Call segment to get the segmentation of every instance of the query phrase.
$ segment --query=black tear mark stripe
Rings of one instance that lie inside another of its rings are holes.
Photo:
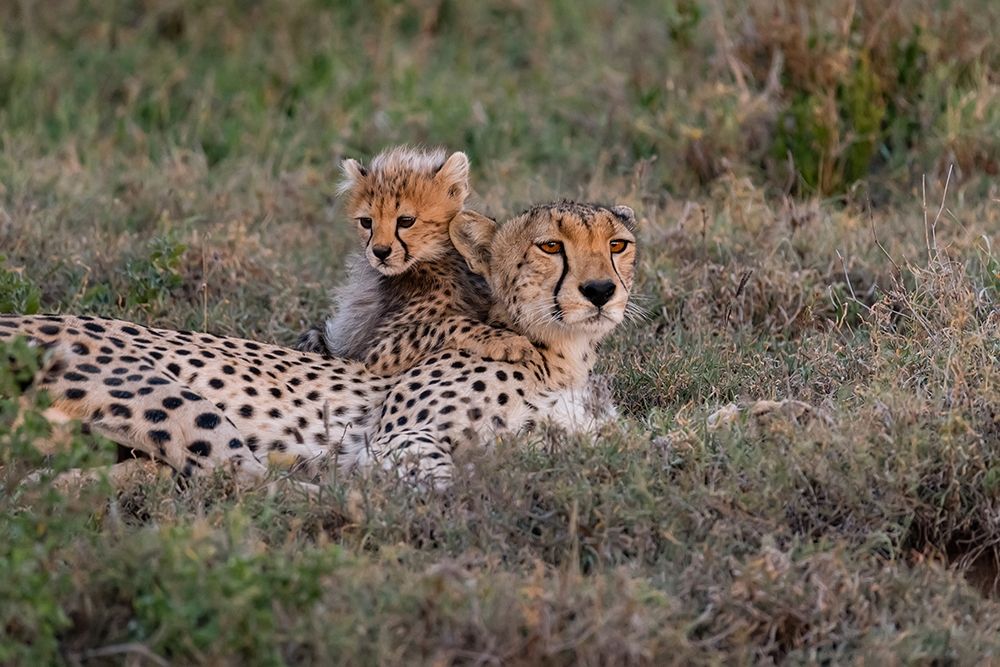
[[[613,253],[609,253],[610,260],[614,271],[623,289],[626,294],[629,292],[628,288],[625,284],[618,270]]]
[[[394,233],[395,237],[399,242],[404,252],[404,262],[410,262],[411,257],[408,246],[402,239],[400,235],[400,228],[397,223]]]
[[[562,271],[553,291],[556,320],[563,320],[563,315],[561,306],[559,303],[558,295],[560,291],[565,278],[568,273],[569,268],[568,261],[568,257],[565,251],[565,247],[563,245],[558,251],[563,263]]]

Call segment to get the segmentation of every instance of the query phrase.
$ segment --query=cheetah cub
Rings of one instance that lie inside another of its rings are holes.
[[[469,161],[464,153],[396,147],[377,155],[368,168],[352,158],[343,162],[344,179],[339,189],[349,217],[355,222],[365,249],[348,260],[348,281],[333,294],[334,313],[324,323],[305,332],[298,341],[298,350],[361,361],[375,373],[386,375],[405,370],[432,353],[448,347],[499,361],[519,362],[535,352],[528,338],[484,323],[492,302],[485,280],[471,271],[449,238],[449,226],[456,217],[486,219],[474,211],[462,210],[469,192]]]

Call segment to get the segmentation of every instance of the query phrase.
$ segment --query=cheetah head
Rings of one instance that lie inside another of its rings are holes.
[[[471,269],[486,278],[496,299],[503,307],[510,324],[533,340],[544,342],[567,338],[600,339],[623,320],[633,282],[636,257],[634,229],[636,216],[629,207],[562,202],[533,208],[499,227],[485,218],[460,216],[451,225],[451,240],[466,259]]]
[[[449,223],[463,207],[469,192],[469,163],[465,153],[457,152],[448,157],[443,149],[424,151],[406,147],[398,147],[383,152],[374,158],[368,168],[352,158],[342,163],[344,178],[338,191],[345,196],[345,209],[354,222],[365,245],[365,256],[375,269],[387,276],[402,274],[418,262],[433,261],[450,248]]]

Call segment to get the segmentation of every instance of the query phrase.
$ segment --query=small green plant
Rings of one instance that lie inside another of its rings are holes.
[[[28,402],[21,399],[44,363],[43,351],[20,338],[0,344],[0,424],[4,425],[0,432],[0,568],[5,574],[0,580],[0,644],[0,664],[46,664],[58,659],[59,633],[71,623],[59,599],[69,590],[70,576],[59,565],[56,550],[78,530],[81,516],[67,507],[65,498],[45,481],[53,474],[86,464],[92,458],[79,439],[79,430],[68,431],[69,441],[59,453],[44,457],[34,445],[52,439],[53,429],[41,412],[50,404],[45,392],[34,393]],[[46,471],[38,483],[26,481],[26,474],[41,467]]]
[[[126,298],[129,306],[145,305],[165,300],[172,291],[183,285],[183,277],[180,272],[181,260],[187,248],[184,244],[169,236],[161,236],[153,239],[148,246],[148,255],[131,260],[126,264],[125,273],[129,284]]]
[[[6,263],[6,258],[0,255],[0,313],[36,314],[40,309],[41,291],[34,283],[20,272],[5,268],[1,265]]]
[[[800,6],[800,11],[770,14],[755,5],[757,29],[744,45],[744,59],[762,81],[774,75],[767,67],[781,63],[781,86],[776,91],[776,124],[769,150],[776,164],[793,163],[800,193],[837,194],[885,166],[891,169],[923,167],[940,157],[920,154],[947,147],[963,173],[995,169],[995,143],[989,140],[991,120],[985,100],[990,91],[974,73],[990,69],[978,40],[971,37],[983,29],[960,8],[944,9],[932,19],[952,28],[929,31],[923,24],[930,16],[871,3],[829,3]],[[941,129],[949,118],[948,99],[977,99],[981,104],[951,132]],[[841,11],[849,11],[850,21],[845,21]]]
[[[675,2],[665,4],[664,11],[666,23],[670,37],[683,46],[687,47],[692,45],[699,24],[703,16],[703,9],[700,3],[694,0],[679,0]]]
[[[804,186],[809,190],[822,193],[839,192],[868,174],[874,157],[883,141],[883,121],[886,116],[886,103],[881,80],[873,69],[868,54],[862,54],[853,65],[847,78],[836,90],[810,93],[801,92],[795,96],[779,120],[773,150],[776,159],[792,159]]]

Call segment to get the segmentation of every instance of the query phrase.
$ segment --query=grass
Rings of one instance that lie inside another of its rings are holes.
[[[58,438],[34,408],[15,425],[16,400],[38,359],[22,345],[2,349],[0,399],[0,664],[276,664],[296,662],[359,664],[722,664],[769,663],[980,664],[1000,653],[1000,608],[995,601],[1000,487],[1000,248],[996,177],[1000,155],[995,3],[777,1],[501,2],[84,2],[5,3],[0,15],[0,311],[95,313],[289,344],[320,315],[354,237],[332,200],[341,156],[367,156],[394,142],[443,144],[471,155],[478,207],[503,217],[532,202],[563,196],[628,203],[641,217],[642,256],[637,298],[650,317],[620,330],[606,345],[600,366],[624,415],[619,426],[592,440],[548,431],[473,455],[446,496],[418,495],[377,474],[335,480],[327,502],[311,505],[292,495],[237,492],[222,478],[177,491],[167,479],[146,479],[118,496],[101,484],[77,496],[23,480],[30,471],[109,461],[114,449],[69,430],[67,451],[42,459],[31,444]],[[351,490],[361,491],[360,521],[346,520]]]

